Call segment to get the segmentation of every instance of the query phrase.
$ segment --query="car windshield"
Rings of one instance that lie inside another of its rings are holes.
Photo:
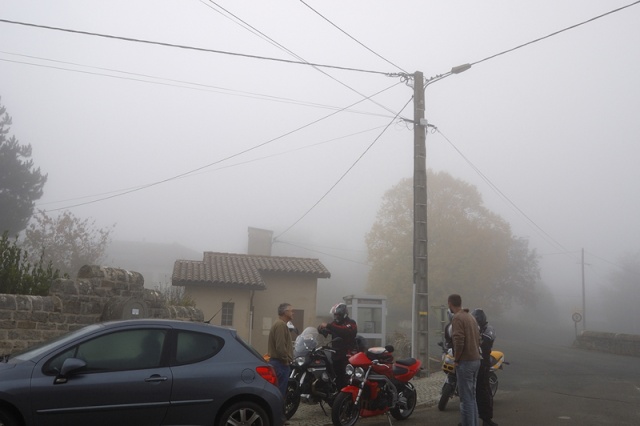
[[[60,345],[64,345],[67,341],[71,341],[79,335],[88,334],[100,328],[102,326],[98,324],[94,324],[68,333],[47,341],[35,345],[9,355],[5,357],[5,362],[18,362],[36,359],[38,358],[52,349]]]

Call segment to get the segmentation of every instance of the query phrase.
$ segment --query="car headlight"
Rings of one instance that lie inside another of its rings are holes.
[[[296,365],[300,367],[304,365],[305,363],[305,357],[297,357],[294,361]]]
[[[365,373],[363,369],[364,368],[359,367],[355,369],[355,376],[357,379],[361,379],[364,377]]]
[[[354,373],[354,367],[350,364],[348,364],[345,369],[345,373],[349,376],[353,375]]]

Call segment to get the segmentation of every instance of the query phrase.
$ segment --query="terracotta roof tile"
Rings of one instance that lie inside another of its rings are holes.
[[[269,273],[278,273],[287,275],[301,275],[314,276],[318,278],[330,278],[330,273],[318,259],[262,256],[224,253],[210,252],[204,252],[203,261],[185,260],[175,260],[171,284],[179,286],[187,284],[198,284],[220,286],[244,287],[258,289],[264,289],[265,285],[262,274]]]

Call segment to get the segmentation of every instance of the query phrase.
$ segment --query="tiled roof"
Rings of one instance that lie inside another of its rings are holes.
[[[219,286],[244,287],[258,289],[264,289],[265,285],[262,274],[275,273],[286,275],[299,275],[314,276],[318,278],[330,278],[330,273],[318,259],[262,256],[224,253],[205,252],[203,261],[185,260],[175,260],[172,278],[172,284],[178,286],[190,284],[201,284]]]

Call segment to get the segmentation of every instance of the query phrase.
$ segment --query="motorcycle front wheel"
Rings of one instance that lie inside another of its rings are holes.
[[[455,391],[455,387],[452,384],[448,383],[444,383],[442,388],[441,395],[438,405],[438,409],[441,411],[444,411],[449,401],[453,395]]]
[[[296,412],[299,407],[301,398],[300,394],[300,390],[297,383],[294,379],[289,379],[287,388],[285,401],[284,414],[288,421]]]
[[[344,392],[340,392],[335,399],[332,406],[332,423],[336,426],[353,426],[357,421],[359,417],[359,408],[354,402],[352,394]]]
[[[498,388],[498,378],[495,372],[491,371],[489,375],[489,383],[491,391],[492,396],[495,396],[496,393]]]
[[[415,389],[409,382],[403,386],[402,390],[397,397],[406,399],[406,403],[403,405],[398,404],[398,405],[390,410],[391,415],[398,420],[404,420],[408,418],[413,412],[416,406],[417,402],[417,394]]]

